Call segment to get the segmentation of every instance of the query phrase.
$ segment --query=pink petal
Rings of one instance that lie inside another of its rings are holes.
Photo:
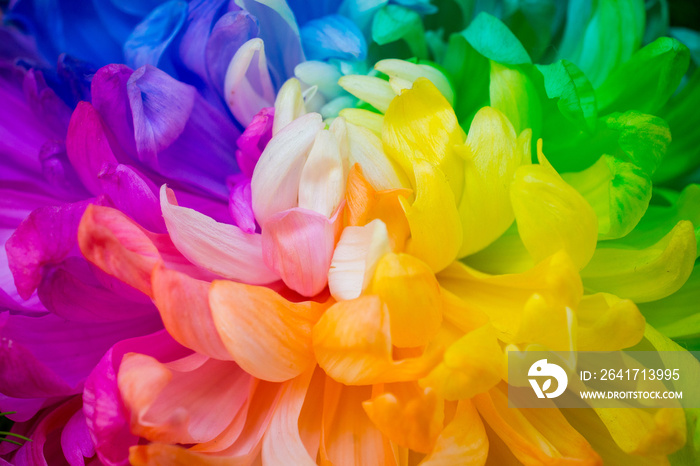
[[[230,189],[229,204],[229,210],[237,226],[245,233],[255,233],[256,229],[255,217],[252,208],[252,200],[250,179],[244,179],[244,175],[235,175],[229,179],[233,181],[233,185]]]
[[[163,363],[181,358],[192,352],[178,344],[163,330],[154,334],[122,341],[118,343],[107,352],[87,379],[83,396],[83,409],[90,434],[95,446],[98,457],[106,466],[128,466],[129,446],[137,445],[138,438],[131,433],[129,419],[124,407],[117,385],[117,370],[126,352],[137,352],[150,355]]]
[[[220,223],[192,209],[178,206],[173,192],[163,185],[161,189],[161,207],[170,237],[179,251],[193,263],[221,276],[253,284],[265,284],[278,280],[277,275],[268,268],[262,259],[262,235],[245,233],[236,226]]]
[[[253,379],[233,362],[213,360],[197,354],[164,365],[148,355],[129,353],[123,358],[118,375],[118,385],[126,406],[131,413],[132,431],[151,441],[186,444],[206,442],[220,435],[244,406]]]
[[[90,202],[105,203],[100,199],[48,207],[42,207],[32,212],[20,225],[7,242],[5,246],[7,252],[9,268],[12,272],[18,292],[23,299],[28,299],[41,281],[43,267],[48,264],[58,264],[69,255],[75,246],[76,242],[76,234],[81,216]]]
[[[323,215],[307,209],[293,208],[274,215],[265,224],[262,235],[265,263],[279,275],[288,287],[304,296],[313,296],[321,292],[326,286],[337,235],[338,218],[342,208],[330,220]]]
[[[242,173],[249,178],[252,176],[255,167],[263,151],[272,137],[272,129],[274,117],[274,107],[266,107],[259,111],[254,117],[241,136],[237,139],[236,143],[239,149],[236,153],[236,159]]]

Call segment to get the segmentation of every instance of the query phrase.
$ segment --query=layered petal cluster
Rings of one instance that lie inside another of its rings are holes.
[[[698,347],[700,192],[687,176],[698,163],[694,105],[698,95],[696,33],[663,24],[664,2],[571,2],[565,12],[559,4],[417,1],[172,1],[166,2],[13,2],[0,33],[0,95],[9,110],[0,110],[0,229],[4,246],[0,258],[0,412],[12,411],[12,434],[32,441],[0,444],[0,463],[95,465],[394,464],[692,464],[698,461],[697,413],[679,408],[642,409],[623,402],[618,409],[520,409],[508,407],[507,356],[527,351],[681,350]]]

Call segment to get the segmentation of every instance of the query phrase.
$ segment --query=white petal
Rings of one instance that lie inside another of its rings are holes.
[[[356,163],[360,164],[364,177],[377,191],[411,186],[401,168],[391,162],[384,153],[381,140],[371,131],[362,127],[347,123],[350,152],[349,157],[351,166]]]
[[[247,234],[236,226],[217,222],[213,219],[192,209],[178,206],[174,193],[163,184],[160,193],[161,209],[169,235],[177,249],[191,262],[221,276],[251,284],[264,284],[276,281],[280,278],[264,264],[262,251],[262,236],[258,234]]]
[[[275,101],[275,111],[273,123],[273,135],[277,134],[279,131],[293,121],[306,113],[306,109],[300,83],[297,79],[291,78],[285,82],[279,92]]]
[[[331,294],[336,300],[347,300],[357,298],[367,286],[373,275],[377,263],[383,256],[391,251],[387,230],[385,225],[380,219],[376,219],[366,225],[359,227],[345,227],[335,250],[331,264],[328,281]]]
[[[429,79],[438,89],[448,101],[452,104],[454,103],[454,93],[447,78],[436,68],[428,65],[411,63],[405,60],[393,59],[387,59],[379,61],[375,65],[375,69],[387,75],[391,78],[399,78],[411,83],[421,77]]]
[[[229,64],[225,77],[224,88],[226,101],[234,117],[246,127],[255,115],[263,108],[271,106],[275,99],[275,94],[266,61],[263,41],[257,37],[245,43],[238,50]]]
[[[252,204],[257,221],[264,228],[265,221],[271,216],[278,212],[297,206],[300,177],[307,157],[318,132],[323,126],[322,117],[316,113],[309,113],[293,121],[272,138],[261,155],[253,174],[251,182]]]
[[[343,76],[339,81],[339,85],[351,94],[360,99],[368,103],[381,112],[385,113],[394,97],[396,96],[390,84],[385,80],[375,77],[360,75]]]
[[[319,213],[329,218],[343,199],[345,188],[345,179],[342,160],[337,140],[334,134],[327,130],[320,130],[317,135],[303,169],[299,186],[299,206]]]

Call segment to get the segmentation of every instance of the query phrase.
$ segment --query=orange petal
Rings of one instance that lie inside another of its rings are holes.
[[[153,269],[152,282],[154,302],[160,312],[163,323],[169,334],[177,341],[183,345],[199,353],[221,360],[230,360],[231,357],[222,342],[216,330],[209,305],[209,293],[210,283],[194,279],[186,275],[166,268],[161,262]]]
[[[443,426],[443,403],[431,389],[422,389],[413,382],[385,385],[385,392],[362,404],[365,411],[377,428],[392,441],[399,445],[419,452],[426,453],[430,452]]]
[[[312,366],[315,361],[311,341],[311,329],[323,311],[325,305],[310,301],[297,303],[289,302],[270,289],[231,282],[217,280],[212,283],[209,295],[209,301],[215,326],[228,352],[243,369],[260,379],[278,382],[288,380],[297,376]]]
[[[425,263],[410,255],[390,253],[383,256],[378,263],[369,289],[369,293],[376,294],[385,303],[389,311],[392,343],[398,347],[413,347],[425,345],[428,341],[438,330],[442,321],[442,298],[440,294],[440,287],[431,269]]]
[[[319,364],[330,377],[344,384],[357,385],[414,380],[424,372],[429,361],[425,358],[411,358],[398,361],[393,361],[388,308],[377,296],[368,295],[352,300],[339,302],[330,307],[319,320],[313,330],[313,347]]]

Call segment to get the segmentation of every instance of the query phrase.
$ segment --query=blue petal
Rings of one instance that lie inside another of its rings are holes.
[[[394,3],[409,9],[411,9],[421,14],[428,15],[436,13],[438,10],[438,8],[430,3],[430,0],[392,0],[391,3]]]
[[[367,53],[367,44],[360,30],[347,18],[337,15],[332,15],[310,21],[301,30],[301,40],[308,60],[323,60],[335,58],[343,60],[364,60]]]
[[[311,20],[320,18],[332,14],[337,13],[340,6],[343,1],[341,0],[288,0],[287,2],[294,14],[298,25],[302,26]]]
[[[172,0],[158,7],[141,22],[134,30],[124,45],[124,54],[126,64],[133,68],[137,68],[149,64],[172,72],[172,65],[166,62],[161,64],[161,58],[168,47],[181,29],[187,16],[188,6],[186,2],[181,0]]]

